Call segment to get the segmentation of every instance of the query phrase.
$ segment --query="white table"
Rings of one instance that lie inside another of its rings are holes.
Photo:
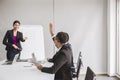
[[[33,65],[31,63],[25,62],[16,62],[11,65],[3,65],[2,66],[3,62],[2,60],[0,63],[0,80],[54,80],[54,74],[52,74],[44,73],[39,70]],[[42,65],[47,66],[51,66],[51,64],[45,63]]]

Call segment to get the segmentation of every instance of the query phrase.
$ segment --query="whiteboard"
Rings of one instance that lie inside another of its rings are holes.
[[[32,53],[34,53],[36,57],[37,62],[38,61],[46,59],[45,58],[44,43],[43,28],[41,25],[24,25],[20,26],[20,27],[19,31],[23,33],[23,37],[27,37],[28,38],[25,42],[21,42],[21,43],[23,50],[22,49],[20,59],[27,59],[32,58]]]

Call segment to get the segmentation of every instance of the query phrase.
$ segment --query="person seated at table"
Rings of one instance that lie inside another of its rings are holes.
[[[71,67],[71,57],[73,56],[69,55],[73,53],[72,52],[70,48],[68,47],[70,46],[65,45],[66,42],[68,37],[67,37],[65,32],[60,32],[58,33],[57,34],[55,38],[54,37],[54,42],[56,46],[59,50],[56,54],[56,56],[54,58],[53,65],[50,67],[44,67],[40,64],[36,63],[38,64],[35,64],[37,68],[43,72],[54,74],[55,74],[54,80],[72,80]]]
[[[55,37],[54,31],[54,27],[52,23],[50,23],[49,26],[50,33],[52,37],[53,41],[55,41],[54,39]],[[68,46],[69,50],[70,48],[72,52],[71,44],[67,41],[69,41],[69,35],[66,33],[65,32],[66,37],[66,41],[65,45]],[[71,55],[70,53],[71,57],[72,55],[71,60],[71,67],[72,73],[75,73],[75,69],[73,60],[73,51]],[[57,54],[55,54],[52,58],[48,59],[48,62],[54,62],[54,59]],[[56,42],[54,42],[54,43],[55,43]]]

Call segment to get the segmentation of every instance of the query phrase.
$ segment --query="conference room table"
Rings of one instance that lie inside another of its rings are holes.
[[[54,80],[54,74],[45,73],[40,71],[41,70],[38,70],[34,64],[29,62],[14,62],[13,64],[9,65],[4,65],[4,62],[6,61],[1,61],[0,64],[0,80]],[[46,62],[41,64],[44,66],[49,67],[53,64],[51,63]]]

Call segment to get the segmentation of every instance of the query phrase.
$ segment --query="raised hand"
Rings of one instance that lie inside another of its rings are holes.
[[[49,23],[49,28],[51,36],[55,35],[54,34],[54,27],[52,23]]]

